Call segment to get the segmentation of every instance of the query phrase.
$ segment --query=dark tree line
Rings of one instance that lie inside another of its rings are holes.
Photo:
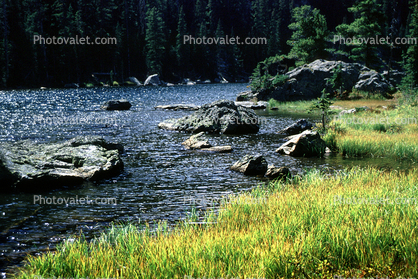
[[[327,30],[333,30],[342,23],[351,24],[356,17],[356,11],[349,12],[348,8],[355,4],[355,0],[181,0],[28,0],[0,0],[0,87],[41,86],[60,86],[72,82],[91,82],[93,73],[113,73],[115,79],[121,81],[133,76],[143,80],[148,74],[159,73],[166,81],[177,81],[185,77],[207,79],[215,79],[221,74],[231,80],[238,80],[252,72],[259,61],[278,54],[288,54],[292,47],[288,43],[294,32],[289,26],[292,22],[293,8],[308,4],[317,9],[326,19]],[[414,18],[406,0],[395,1],[389,0],[376,0],[381,6],[382,16],[381,33],[402,36],[409,33],[408,24]],[[247,37],[266,37],[268,42],[266,45],[212,45],[191,45],[183,43],[183,35],[190,35],[194,37],[209,37],[238,36],[243,39]],[[34,44],[34,35],[45,37],[112,37],[117,39],[117,44],[99,45],[64,45]],[[405,46],[395,50],[394,58],[399,61]],[[382,55],[389,58],[389,53],[382,50]]]

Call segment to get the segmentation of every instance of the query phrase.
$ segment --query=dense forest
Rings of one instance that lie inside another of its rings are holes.
[[[333,43],[334,34],[359,35],[374,35],[396,37],[404,37],[412,34],[409,28],[413,23],[412,3],[407,0],[394,1],[388,0],[175,0],[0,0],[0,87],[62,86],[71,82],[83,83],[92,81],[92,73],[112,73],[112,78],[121,82],[132,75],[143,81],[149,74],[159,73],[165,81],[176,82],[183,78],[202,79],[217,79],[220,73],[231,81],[240,80],[250,75],[258,62],[276,54],[287,55],[298,62],[319,58],[337,59],[360,62],[375,68],[385,68],[390,61],[395,69],[397,64],[403,65],[409,45],[381,45],[370,48],[354,47]],[[267,44],[214,44],[208,45],[183,43],[184,35],[196,37],[218,37],[267,38]],[[117,44],[61,44],[57,45],[34,43],[34,36],[46,38],[63,37],[117,38]],[[322,43],[321,52],[303,51],[307,43],[297,44],[304,39],[311,39],[298,21],[311,18],[306,27],[313,35],[314,44]],[[308,9],[302,9],[302,5],[311,5]],[[363,54],[370,52],[370,56],[365,59]]]

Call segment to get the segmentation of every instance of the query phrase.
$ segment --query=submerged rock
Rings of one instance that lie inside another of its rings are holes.
[[[321,138],[318,132],[314,131],[307,130],[299,134],[287,137],[288,141],[278,148],[276,152],[296,157],[307,157],[322,156],[325,152],[326,144]]]
[[[278,132],[279,134],[290,135],[294,135],[302,132],[308,129],[312,129],[313,126],[314,125],[305,119],[300,119],[295,123],[283,129]]]
[[[0,143],[0,179],[2,183],[0,191],[8,191],[13,189],[34,191],[43,190],[64,186],[80,184],[84,181],[91,181],[98,180],[118,175],[123,169],[123,163],[120,157],[120,153],[124,151],[122,145],[107,142],[102,138],[95,136],[88,136],[86,137],[79,137],[62,143],[38,144],[28,140],[11,143]]]
[[[230,169],[235,171],[240,172],[246,175],[263,175],[267,172],[268,166],[267,162],[264,157],[258,154],[259,155],[246,155],[241,159],[234,164]]]
[[[204,132],[200,132],[200,133],[193,135],[181,144],[187,148],[185,149],[197,150],[213,152],[223,153],[232,152],[232,147],[230,146],[213,146],[209,143],[207,139],[203,138]]]
[[[201,107],[196,105],[190,104],[175,104],[171,105],[160,105],[153,107],[156,109],[173,110],[196,110],[200,108]]]
[[[202,131],[212,133],[238,134],[255,133],[259,132],[259,122],[257,114],[253,110],[240,106],[235,105],[234,101],[224,100],[220,100],[203,106],[190,115],[179,119],[172,119],[159,123],[158,127],[164,129],[197,133]]]
[[[132,105],[127,100],[123,99],[119,100],[110,100],[105,102],[101,107],[101,109],[108,110],[128,110],[130,109]]]

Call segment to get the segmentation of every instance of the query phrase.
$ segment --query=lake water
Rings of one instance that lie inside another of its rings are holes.
[[[120,176],[104,181],[89,183],[73,188],[63,188],[48,192],[20,193],[0,195],[0,278],[5,278],[22,260],[26,254],[35,255],[54,248],[56,244],[82,231],[90,238],[98,234],[115,221],[131,221],[154,224],[162,220],[173,224],[185,218],[191,211],[194,203],[197,210],[204,211],[223,196],[249,190],[264,182],[261,178],[245,176],[228,170],[233,163],[246,154],[262,153],[270,164],[289,167],[292,173],[296,174],[313,167],[330,171],[356,165],[372,165],[390,169],[394,167],[393,162],[377,158],[364,160],[344,159],[339,155],[322,158],[295,158],[279,155],[274,152],[284,141],[283,137],[274,133],[292,123],[297,119],[277,112],[257,112],[263,120],[259,134],[235,136],[227,135],[208,135],[212,145],[231,145],[235,150],[229,154],[205,153],[185,150],[181,143],[191,135],[157,128],[158,123],[169,118],[178,118],[191,113],[186,111],[174,111],[154,110],[155,105],[186,103],[200,105],[222,99],[234,100],[238,93],[247,89],[247,84],[213,84],[207,85],[164,87],[72,89],[0,91],[0,141],[13,141],[29,139],[39,142],[53,142],[66,140],[81,135],[99,135],[111,141],[122,143],[126,147],[122,158],[126,168]],[[40,195],[44,197],[83,198],[114,198],[118,204],[86,205],[46,205],[34,204],[34,199]],[[99,108],[105,100],[127,98],[133,105],[129,111],[104,111]]]

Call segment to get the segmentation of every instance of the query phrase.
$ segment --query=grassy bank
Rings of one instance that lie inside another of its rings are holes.
[[[392,99],[367,99],[345,100],[333,100],[333,106],[331,110],[336,113],[344,109],[349,109],[362,107],[367,106],[372,109],[378,108],[384,106],[390,107],[398,103],[398,98]],[[271,99],[269,102],[269,107],[271,108],[276,107],[278,112],[287,113],[308,114],[309,109],[313,101],[301,101],[285,102],[281,102]],[[319,112],[313,112],[314,115],[317,114],[319,115]]]
[[[183,224],[169,231],[163,225],[157,232],[139,231],[133,224],[112,229],[90,244],[81,238],[71,243],[67,242],[61,245],[57,252],[29,258],[29,263],[17,278],[31,278],[35,275],[46,277],[133,278],[163,278],[218,277],[293,278],[332,278],[336,275],[347,277],[376,276],[393,278],[397,276],[417,276],[418,248],[416,244],[418,219],[417,207],[418,203],[418,170],[412,170],[408,174],[383,172],[373,169],[353,169],[330,177],[313,170],[305,176],[284,184],[275,182],[263,188],[257,188],[252,193],[236,196],[223,205],[218,216],[208,215],[206,222],[215,223],[204,226]]]
[[[346,100],[334,100],[329,119],[328,130],[324,137],[327,144],[334,151],[338,152],[347,157],[390,157],[396,160],[409,160],[414,163],[418,163],[418,100],[417,93],[410,92],[406,94],[397,93],[393,99],[386,100],[381,98]],[[276,107],[280,112],[310,116],[315,118],[320,113],[317,111],[312,114],[307,113],[312,102],[308,101],[284,102],[278,102],[274,100],[269,100],[270,107]],[[357,108],[359,112],[352,114],[339,115],[340,111],[353,108]],[[364,111],[364,107],[369,108]]]
[[[387,110],[375,108],[368,111],[359,112],[354,114],[337,115],[333,116],[327,133],[324,137],[330,147],[339,152],[344,156],[355,157],[363,156],[376,157],[391,157],[397,160],[410,160],[413,162],[418,162],[418,108],[415,102],[415,98],[407,100],[403,97],[398,100],[396,108]]]

